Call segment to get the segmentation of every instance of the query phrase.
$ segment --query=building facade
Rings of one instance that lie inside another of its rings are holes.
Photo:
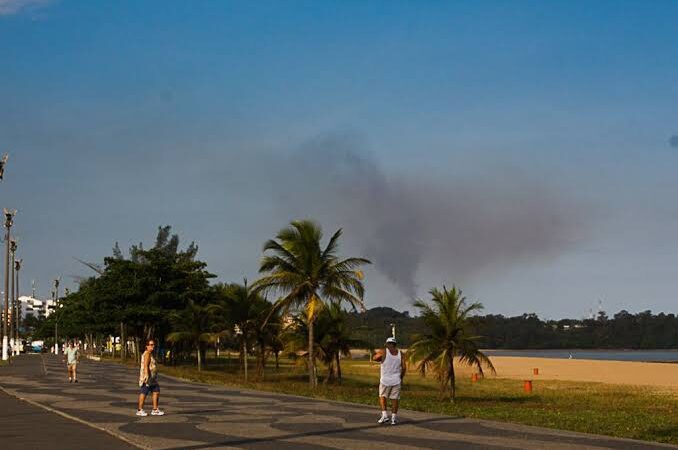
[[[43,300],[27,296],[20,296],[19,299],[21,319],[31,316],[36,318],[43,317],[49,317],[54,308],[54,301],[50,299]]]

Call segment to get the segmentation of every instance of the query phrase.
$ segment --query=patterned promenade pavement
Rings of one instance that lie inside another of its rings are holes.
[[[0,386],[9,394],[35,402],[78,419],[122,438],[141,448],[202,450],[220,448],[264,449],[381,449],[385,450],[428,449],[620,449],[631,450],[673,448],[678,447],[493,422],[463,419],[401,410],[401,423],[396,426],[375,424],[379,411],[370,407],[185,382],[161,376],[161,407],[168,415],[161,417],[135,417],[137,371],[117,364],[87,361],[80,363],[78,384],[67,383],[65,366],[54,356],[27,355],[15,359],[11,366],[0,368]],[[57,449],[70,447],[57,441],[44,448]],[[112,437],[99,430],[102,440]],[[90,449],[99,448],[94,437]],[[127,443],[120,441],[120,448],[130,448]],[[45,433],[36,426],[31,433]]]

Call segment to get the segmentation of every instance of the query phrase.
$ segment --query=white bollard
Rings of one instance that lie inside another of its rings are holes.
[[[5,361],[9,359],[8,348],[8,338],[7,336],[3,336],[2,343],[2,360]]]

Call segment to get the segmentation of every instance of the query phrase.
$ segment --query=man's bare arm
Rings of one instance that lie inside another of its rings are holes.
[[[384,353],[382,349],[376,351],[374,356],[373,359],[374,361],[379,362],[381,363],[384,357]]]
[[[144,366],[144,371],[143,380],[144,384],[148,382],[149,374],[150,359],[150,355],[147,353],[145,353],[144,358],[144,363],[143,368]]]

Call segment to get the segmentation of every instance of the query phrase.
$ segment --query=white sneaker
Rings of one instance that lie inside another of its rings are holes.
[[[396,425],[397,423],[396,417],[394,414],[391,418],[390,424],[392,425]]]
[[[152,410],[151,415],[156,416],[161,416],[165,415],[165,412],[161,410],[157,409],[153,409],[155,410]]]
[[[380,419],[379,419],[377,423],[380,424],[384,424],[388,422],[389,421],[389,417],[386,415],[382,415]]]
[[[144,417],[148,415],[148,413],[144,410],[137,410],[136,415],[137,416]]]

